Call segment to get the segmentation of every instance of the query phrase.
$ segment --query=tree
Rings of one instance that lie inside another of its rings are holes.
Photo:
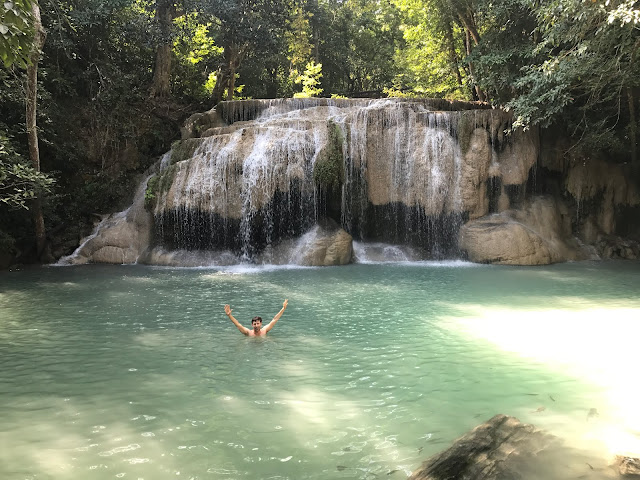
[[[40,60],[41,52],[46,40],[46,32],[42,26],[39,6],[37,2],[33,0],[31,14],[33,19],[34,31],[33,42],[27,68],[26,109],[26,126],[30,159],[35,173],[40,173],[40,158],[36,117],[37,107],[38,65]],[[45,251],[46,245],[46,232],[43,213],[41,195],[36,195],[32,203],[32,213],[34,222],[36,245],[36,255],[38,259],[48,259]]]
[[[507,105],[516,115],[516,125],[537,125],[547,126],[560,121],[567,126],[571,135],[578,140],[579,149],[575,152],[588,155],[600,151],[607,151],[609,157],[638,161],[637,149],[638,131],[636,108],[640,85],[640,69],[637,58],[640,47],[640,10],[636,2],[628,1],[555,0],[546,2],[536,1],[530,3],[537,23],[536,33],[539,37],[530,56],[531,63],[523,65],[520,76],[515,82],[515,93]]]
[[[196,4],[203,13],[213,16],[217,21],[213,34],[217,44],[223,48],[223,60],[216,71],[216,83],[212,96],[215,103],[221,101],[226,91],[226,100],[232,100],[234,96],[236,77],[242,63],[249,54],[258,55],[262,53],[268,53],[281,46],[291,6],[287,0],[205,0]]]
[[[166,98],[171,95],[171,70],[172,48],[172,24],[174,19],[179,15],[174,0],[156,0],[155,19],[159,33],[158,44],[156,48],[156,57],[151,94],[152,97]]]
[[[423,96],[465,99],[470,95],[463,88],[467,75],[462,66],[461,60],[466,57],[466,50],[463,30],[450,13],[442,14],[438,8],[438,3],[433,0],[395,0],[394,2],[402,13],[403,19],[402,30],[407,47],[398,51],[396,57],[401,70],[395,81],[397,90]]]
[[[294,98],[306,98],[319,96],[322,93],[323,89],[319,87],[322,74],[322,64],[318,64],[312,61],[307,64],[304,73],[296,78],[295,83],[301,83],[303,87],[301,92],[294,94]]]
[[[400,17],[398,9],[388,1],[378,0],[320,0],[315,4],[310,2],[309,8],[313,8],[310,23],[313,31],[314,59],[323,65],[323,75],[322,86],[326,94],[357,95],[376,95],[381,93],[385,87],[390,87],[399,68],[395,58],[396,51],[402,48],[404,43],[400,29]]]

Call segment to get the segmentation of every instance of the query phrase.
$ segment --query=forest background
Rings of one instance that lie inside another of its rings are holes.
[[[166,0],[1,0],[0,9],[0,256],[21,262],[49,261],[71,251],[100,215],[125,207],[140,177],[179,137],[179,127],[189,114],[210,109],[221,100],[305,96],[338,97],[431,97],[488,102],[513,112],[515,126],[540,126],[566,138],[566,161],[604,160],[638,165],[638,110],[640,106],[640,2],[625,0],[185,0],[177,2]]]

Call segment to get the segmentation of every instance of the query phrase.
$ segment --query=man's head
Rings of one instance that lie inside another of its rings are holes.
[[[262,319],[260,316],[257,316],[253,317],[251,322],[253,327],[254,331],[260,331],[260,330],[262,327]]]

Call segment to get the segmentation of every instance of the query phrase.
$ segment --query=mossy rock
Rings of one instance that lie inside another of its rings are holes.
[[[160,196],[171,188],[178,169],[176,165],[172,165],[160,174],[152,176],[148,181],[145,193],[144,205],[146,210],[152,210]]]
[[[198,138],[191,138],[189,139],[181,140],[177,141],[172,144],[171,157],[170,163],[173,164],[191,158],[194,154],[196,150],[202,143],[202,139]]]
[[[178,168],[175,164],[172,164],[161,176],[159,180],[158,189],[158,193],[161,194],[169,190],[175,178]]]
[[[329,138],[326,147],[320,154],[314,165],[313,177],[316,184],[322,188],[329,190],[339,189],[344,182],[344,175],[343,148],[344,136],[341,127],[333,122],[328,122]]]
[[[160,178],[158,175],[153,175],[147,182],[144,198],[144,203],[145,209],[150,210],[152,209],[157,197],[158,190],[158,186]]]

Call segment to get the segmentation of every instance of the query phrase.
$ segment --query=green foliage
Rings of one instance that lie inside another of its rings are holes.
[[[174,96],[202,101],[207,101],[215,85],[215,67],[222,57],[223,48],[217,44],[212,32],[216,27],[212,22],[211,18],[201,15],[196,12],[191,12],[174,19],[174,25],[175,31],[173,43],[174,65],[172,77]]]
[[[294,80],[296,84],[302,84],[302,92],[294,93],[294,98],[305,98],[316,97],[322,93],[323,89],[319,87],[322,76],[322,64],[312,61],[307,63],[305,71]]]
[[[3,252],[14,253],[16,249],[15,248],[15,239],[10,235],[1,230],[0,231],[0,251]]]
[[[396,61],[400,69],[394,80],[394,91],[411,96],[420,96],[455,99],[466,99],[468,94],[462,83],[458,82],[456,71],[465,77],[464,70],[458,62],[465,57],[464,46],[462,42],[463,34],[461,27],[451,20],[449,11],[440,2],[432,0],[394,0],[394,3],[403,14],[403,23],[400,28],[407,46],[396,52]]]
[[[632,139],[638,136],[637,125],[632,122],[633,109],[628,108],[629,103],[637,103],[637,94],[633,94],[640,86],[640,68],[637,58],[640,47],[640,11],[636,2],[620,1],[553,0],[546,2],[534,2],[526,0],[503,0],[500,4],[505,4],[520,12],[520,22],[506,22],[506,18],[513,16],[504,8],[499,24],[504,23],[504,31],[494,27],[492,36],[485,35],[485,39],[494,38],[478,50],[478,74],[486,85],[495,92],[495,98],[513,112],[515,117],[514,126],[549,125],[562,125],[577,143],[572,150],[573,155],[589,157],[600,152],[611,158],[628,159]],[[496,48],[502,39],[509,37],[513,48]]]
[[[312,43],[312,34],[310,24],[310,20],[313,16],[312,12],[306,11],[299,5],[294,7],[288,23],[288,28],[285,36],[288,46],[287,57],[291,64],[291,71],[296,73],[307,65],[311,60],[314,46]]]
[[[325,92],[346,95],[368,92],[374,95],[385,87],[391,86],[399,68],[395,57],[397,49],[402,49],[404,42],[399,28],[401,20],[398,9],[389,2],[381,0],[320,0],[317,4],[317,10],[312,10],[313,16],[309,21],[313,32],[314,58],[323,65],[323,74],[322,87]]]
[[[27,64],[33,41],[33,25],[31,15],[32,2],[36,0],[3,0],[0,4],[0,57],[5,67],[9,67],[15,63],[18,66],[25,68]]]
[[[149,210],[153,207],[153,203],[154,203],[156,199],[157,191],[158,186],[160,177],[157,175],[153,175],[148,181],[145,191],[144,200],[145,209]]]
[[[338,190],[344,182],[343,148],[344,138],[341,127],[333,122],[329,122],[327,126],[328,130],[328,140],[325,149],[316,160],[314,166],[313,177],[316,184],[321,188],[327,190]]]
[[[37,171],[27,164],[23,159],[13,148],[8,137],[2,132],[2,124],[0,124],[0,203],[13,208],[29,210],[28,202],[43,193],[51,192],[55,180],[47,174]]]

